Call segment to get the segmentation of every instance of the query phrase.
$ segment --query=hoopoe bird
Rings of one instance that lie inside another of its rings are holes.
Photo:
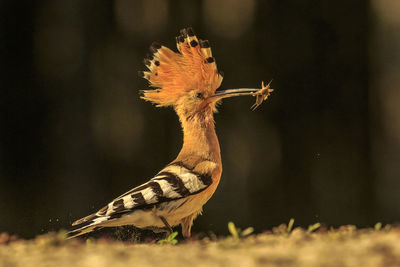
[[[219,142],[215,130],[213,114],[216,110],[216,105],[221,99],[236,96],[252,95],[256,97],[255,108],[265,100],[273,90],[262,83],[262,89],[233,89],[216,91],[221,84],[223,77],[217,70],[215,59],[212,55],[208,40],[198,40],[191,27],[180,31],[180,35],[176,38],[178,53],[164,46],[153,43],[150,49],[152,53],[144,62],[149,71],[139,72],[140,76],[144,77],[154,89],[143,91],[142,99],[154,103],[158,107],[173,107],[179,118],[183,131],[183,146],[176,159],[170,163],[147,182],[128,191],[115,199],[95,213],[76,221],[72,224],[74,228],[69,233],[69,237],[75,237],[105,227],[132,225],[136,227],[168,232],[172,233],[172,227],[181,225],[182,235],[186,238],[191,236],[191,228],[194,220],[202,211],[202,207],[213,195],[219,183],[222,171],[222,166]]]

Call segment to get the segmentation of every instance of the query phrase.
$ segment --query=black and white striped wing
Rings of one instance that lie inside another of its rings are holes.
[[[211,176],[197,173],[186,167],[181,164],[173,164],[167,166],[149,181],[140,186],[136,187],[117,198],[107,205],[108,209],[103,211],[103,215],[111,215],[115,213],[123,213],[132,211],[139,208],[146,208],[151,207],[160,203],[175,200],[199,193],[208,187],[212,182]]]
[[[138,209],[146,209],[151,208],[158,204],[183,198],[195,194],[199,193],[208,187],[212,182],[211,176],[197,173],[179,163],[168,165],[153,178],[149,181],[139,186],[134,188],[115,199],[97,212],[73,223],[76,228],[83,227],[85,228],[99,226],[108,221],[119,218],[127,213],[133,212]]]

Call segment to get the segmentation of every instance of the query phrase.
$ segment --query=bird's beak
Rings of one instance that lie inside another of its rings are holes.
[[[270,89],[270,84],[271,82],[264,86],[264,82],[262,82],[262,86],[261,89],[253,88],[249,88],[231,89],[216,91],[214,95],[206,99],[211,103],[212,102],[216,102],[224,98],[226,98],[238,96],[244,96],[248,95],[257,97],[256,98],[256,103],[251,107],[254,109],[258,107],[263,101],[267,99],[270,94],[274,89]]]

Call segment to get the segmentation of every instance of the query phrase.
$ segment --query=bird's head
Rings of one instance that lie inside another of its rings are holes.
[[[211,118],[216,106],[217,102],[223,98],[244,95],[255,95],[260,94],[260,90],[267,89],[234,89],[217,91],[222,82],[223,76],[217,69],[215,59],[212,55],[209,42],[197,39],[191,27],[180,31],[180,35],[176,37],[178,53],[177,53],[166,47],[153,42],[150,50],[152,53],[143,61],[150,71],[140,72],[138,74],[148,80],[150,84],[154,89],[143,91],[142,98],[155,104],[159,107],[173,106],[181,120],[189,120],[196,117]]]

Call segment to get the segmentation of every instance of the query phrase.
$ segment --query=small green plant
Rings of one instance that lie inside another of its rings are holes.
[[[388,224],[384,226],[383,225],[381,222],[377,222],[374,226],[374,231],[381,231],[390,232],[392,228],[393,227],[389,224]]]
[[[176,238],[178,234],[178,232],[174,232],[170,234],[167,238],[159,240],[157,243],[162,245],[164,244],[168,244],[175,245],[179,242],[178,241]]]
[[[320,223],[314,223],[316,224],[309,225],[307,231],[307,233],[311,233],[319,228],[321,225]]]
[[[377,222],[374,227],[375,232],[376,231],[380,231],[382,227],[382,223],[381,222]]]
[[[243,230],[242,231],[239,227],[238,229],[233,222],[228,222],[228,229],[231,235],[234,240],[240,240],[238,239],[243,238],[247,236],[248,236],[254,232],[254,228],[253,227],[249,227]]]
[[[291,218],[289,221],[287,228],[287,234],[290,234],[291,233],[293,229],[294,221],[295,221],[294,218]]]
[[[272,230],[274,234],[283,235],[289,236],[291,232],[292,232],[294,223],[295,220],[292,218],[288,221],[290,222],[286,225],[287,224],[282,224],[276,227],[272,227],[274,228]]]
[[[383,229],[385,230],[383,231],[390,232],[392,228],[392,226],[388,224],[386,225],[385,226]]]

